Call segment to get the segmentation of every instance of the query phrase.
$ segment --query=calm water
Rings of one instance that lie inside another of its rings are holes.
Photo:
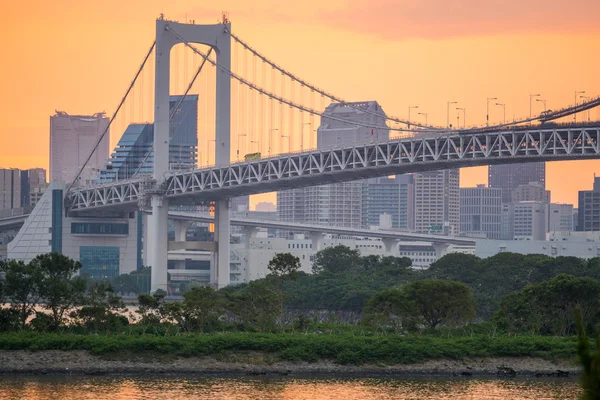
[[[135,399],[168,400],[191,399],[259,399],[312,400],[325,399],[342,400],[365,399],[470,399],[474,400],[495,399],[577,399],[578,387],[576,380],[544,379],[521,379],[505,380],[483,379],[417,379],[411,378],[389,379],[297,379],[209,378],[177,377],[85,377],[51,376],[34,377],[20,376],[16,377],[0,377],[0,399],[45,400],[55,399],[66,400],[72,399],[81,400]]]

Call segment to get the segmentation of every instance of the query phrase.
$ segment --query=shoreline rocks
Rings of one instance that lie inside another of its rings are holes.
[[[22,350],[0,352],[0,375],[21,374],[39,375],[44,374],[103,375],[140,374],[187,374],[207,376],[364,376],[417,376],[421,375],[469,377],[495,377],[508,378],[517,377],[564,378],[578,374],[580,370],[579,366],[563,361],[553,361],[532,357],[522,357],[518,358],[502,357],[429,360],[421,363],[404,365],[341,365],[325,360],[312,363],[300,362],[273,361],[271,356],[255,353],[236,354],[234,360],[220,360],[210,357],[167,357],[163,354],[144,353],[129,355],[110,355],[96,356],[81,350],[65,351],[51,350],[34,352]]]

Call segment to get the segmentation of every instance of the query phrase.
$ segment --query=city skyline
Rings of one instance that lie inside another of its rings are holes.
[[[330,92],[355,101],[376,100],[392,115],[407,119],[408,105],[420,105],[410,118],[414,122],[425,122],[417,111],[427,113],[429,124],[445,125],[447,101],[458,101],[457,107],[466,107],[467,124],[485,124],[486,98],[496,97],[507,107],[507,119],[529,115],[529,94],[541,93],[551,109],[573,103],[575,90],[585,90],[588,95],[600,95],[600,83],[593,68],[595,62],[573,63],[571,58],[588,51],[600,38],[596,21],[600,6],[591,0],[565,5],[537,2],[522,6],[518,17],[507,14],[495,15],[493,23],[486,19],[486,12],[497,5],[491,3],[477,7],[468,0],[451,10],[449,6],[413,5],[403,2],[378,1],[367,13],[359,4],[338,2],[272,8],[271,2],[257,2],[254,13],[244,12],[242,2],[229,2],[216,9],[199,9],[190,0],[166,7],[158,1],[121,3],[113,2],[84,6],[71,1],[59,1],[52,4],[28,8],[15,4],[8,7],[8,36],[18,38],[19,44],[9,41],[8,52],[13,54],[16,62],[0,66],[0,85],[14,98],[0,111],[7,133],[0,136],[0,160],[3,168],[48,168],[48,117],[57,107],[75,115],[105,110],[110,116],[153,36],[154,20],[163,11],[168,18],[201,22],[217,22],[222,8],[229,11],[234,31],[285,67]],[[554,201],[577,204],[577,191],[587,189],[594,173],[600,173],[600,161],[548,163],[547,188],[552,191]],[[461,187],[471,187],[487,181],[487,168],[462,169]],[[502,122],[502,108],[490,107],[490,122]],[[275,199],[271,194],[253,197],[252,203]],[[111,149],[123,132],[112,128]],[[538,60],[550,55],[552,60],[541,67]],[[533,102],[534,113],[541,111],[542,104]],[[33,98],[24,95],[37,92],[44,94]],[[118,4],[120,12],[116,14],[110,9]],[[599,110],[592,110],[592,118],[598,118]],[[423,10],[434,10],[434,14],[422,15]],[[457,114],[451,110],[451,123]],[[449,18],[440,18],[444,10]],[[469,24],[452,25],[467,20]],[[22,30],[23,26],[36,28]]]

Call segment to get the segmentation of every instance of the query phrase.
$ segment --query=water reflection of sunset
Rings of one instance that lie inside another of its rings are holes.
[[[436,378],[398,378],[338,379],[224,378],[160,377],[127,377],[43,376],[39,377],[4,377],[0,379],[0,399],[42,400],[67,399],[90,400],[104,400],[108,399],[123,400],[151,399],[180,400],[187,399],[238,400],[348,400],[352,399],[445,400],[461,399],[480,400],[503,399],[523,400],[528,399],[576,399],[579,388],[575,380],[518,379],[505,380],[456,378],[452,379]]]

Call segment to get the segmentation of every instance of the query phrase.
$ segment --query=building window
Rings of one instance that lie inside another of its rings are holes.
[[[96,279],[108,279],[119,275],[120,250],[119,247],[113,246],[80,246],[80,261],[82,265],[81,272],[81,276],[90,277]]]
[[[129,225],[125,223],[99,223],[95,222],[83,223],[77,223],[73,222],[71,225],[71,234],[77,234],[104,235],[128,235],[128,231]]]

